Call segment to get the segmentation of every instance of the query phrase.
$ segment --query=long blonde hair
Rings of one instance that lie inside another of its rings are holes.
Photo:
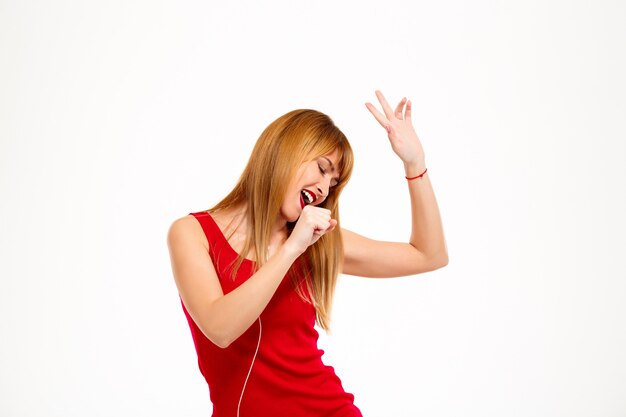
[[[300,271],[312,300],[304,294],[292,268],[290,273],[297,292],[303,299],[315,306],[317,324],[325,330],[329,331],[332,302],[340,266],[343,261],[343,246],[340,232],[338,198],[351,175],[353,166],[353,152],[347,138],[336,126],[330,117],[318,111],[309,109],[299,109],[287,113],[272,122],[262,133],[256,143],[246,167],[234,189],[208,212],[213,212],[243,204],[247,206],[245,215],[248,227],[244,245],[235,265],[233,275],[240,266],[246,254],[254,248],[256,270],[267,261],[272,226],[278,216],[290,181],[302,163],[310,161],[338,150],[338,159],[336,166],[340,173],[338,184],[330,189],[327,199],[319,206],[331,210],[331,218],[336,219],[338,223],[334,231],[324,235],[314,244],[309,247],[304,255],[309,264],[310,270],[300,263]],[[288,222],[289,232],[296,225]]]

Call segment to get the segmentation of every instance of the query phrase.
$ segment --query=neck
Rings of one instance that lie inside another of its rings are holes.
[[[232,210],[232,224],[234,224],[237,229],[245,234],[248,229],[247,208],[247,204],[243,204],[233,209]],[[279,213],[271,229],[271,235],[270,239],[272,243],[276,240],[281,241],[285,240],[287,236],[287,222]]]

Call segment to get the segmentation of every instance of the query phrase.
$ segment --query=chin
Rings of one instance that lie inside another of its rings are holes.
[[[299,219],[301,212],[301,211],[294,210],[293,212],[289,211],[281,210],[280,214],[281,216],[286,222],[291,223],[295,222]]]

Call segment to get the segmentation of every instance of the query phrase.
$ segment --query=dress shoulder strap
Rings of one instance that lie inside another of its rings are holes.
[[[233,266],[235,265],[238,255],[230,245],[227,239],[211,215],[205,211],[188,213],[197,219],[201,226],[206,236],[209,246],[209,253],[221,284],[225,294],[231,291],[243,282],[248,279],[252,272],[252,262],[245,260],[241,266],[237,271],[236,278],[232,279]]]
[[[228,244],[225,236],[215,221],[209,213],[205,211],[199,212],[191,212],[189,214],[194,216],[200,224],[204,232],[208,242],[211,256],[215,259],[215,256]]]

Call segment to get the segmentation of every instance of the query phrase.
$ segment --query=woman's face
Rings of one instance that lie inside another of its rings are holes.
[[[321,205],[328,195],[330,188],[336,185],[340,175],[337,165],[338,151],[336,148],[333,152],[302,164],[297,171],[295,176],[290,182],[281,209],[281,215],[288,222],[293,222],[298,219],[305,205]]]

